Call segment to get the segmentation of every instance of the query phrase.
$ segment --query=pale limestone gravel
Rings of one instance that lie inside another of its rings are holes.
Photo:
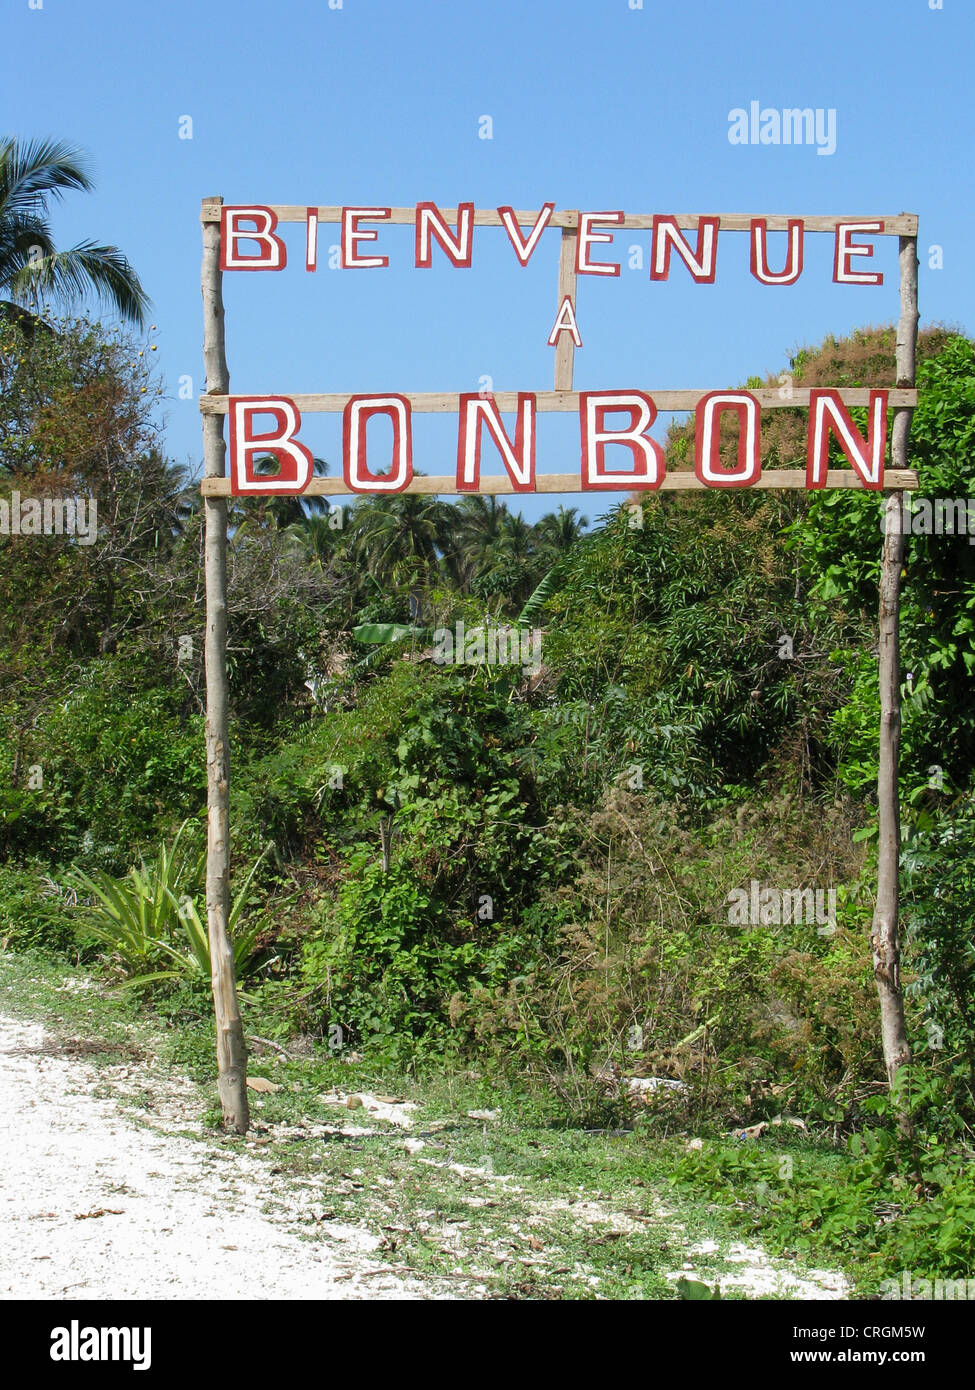
[[[851,1297],[846,1278],[838,1271],[809,1268],[797,1272],[782,1261],[773,1260],[762,1248],[736,1243],[722,1250],[714,1240],[701,1242],[690,1249],[683,1270],[668,1275],[669,1280],[677,1280],[683,1275],[712,1285],[716,1283],[721,1289],[738,1288],[749,1298],[767,1297],[805,1301],[828,1301],[847,1300]],[[693,1256],[716,1256],[723,1258],[726,1268],[723,1272],[697,1273]]]
[[[237,1141],[224,1147],[196,1141],[171,1131],[198,1128],[198,1095],[188,1081],[172,1073],[147,1072],[143,1066],[94,1068],[74,1057],[36,1050],[54,1041],[40,1025],[0,1017],[0,1299],[411,1299],[483,1296],[483,1286],[461,1281],[448,1288],[387,1272],[371,1254],[380,1241],[367,1227],[319,1219],[329,1195],[323,1179],[309,1179],[301,1186],[283,1183]],[[793,1268],[741,1243],[722,1251],[714,1241],[688,1247],[682,1268],[671,1273],[739,1289],[748,1296],[829,1300],[850,1297],[843,1275],[833,1271]],[[548,1204],[595,1228],[636,1229],[636,1223],[589,1200]],[[120,1110],[118,1099],[92,1094],[108,1081],[115,1093],[151,1093],[153,1108],[138,1125]],[[448,1164],[454,1170],[504,1185],[514,1180],[491,1169]],[[354,1124],[343,1128],[309,1121],[304,1134],[373,1133]],[[370,1095],[357,1113],[393,1109]],[[423,1139],[404,1139],[410,1153],[425,1148]],[[418,1163],[442,1168],[444,1163],[420,1156]],[[723,1256],[725,1270],[716,1273],[713,1257]],[[303,1228],[315,1234],[304,1241],[294,1232]],[[711,1257],[699,1271],[695,1257]],[[260,1098],[251,1098],[259,1119]],[[470,1197],[472,1207],[488,1200]],[[673,1217],[660,1207],[657,1218]]]
[[[705,1240],[687,1248],[683,1268],[665,1274],[668,1280],[675,1282],[682,1278],[694,1279],[722,1289],[737,1288],[748,1298],[770,1297],[780,1299],[808,1301],[849,1300],[850,1292],[845,1276],[839,1271],[814,1268],[797,1269],[786,1261],[774,1259],[761,1247],[749,1247],[739,1242],[722,1247],[716,1240]],[[638,1230],[641,1224],[625,1214],[611,1211],[595,1201],[580,1200],[573,1203],[558,1201],[549,1204],[552,1210],[571,1211],[573,1220],[600,1227],[608,1227],[625,1234]],[[655,1218],[667,1224],[674,1235],[684,1229],[665,1206],[656,1203]],[[693,1257],[712,1257],[702,1270]],[[715,1257],[723,1261],[726,1269],[716,1271],[713,1262]]]
[[[50,1039],[41,1026],[0,1017],[0,1299],[384,1299],[449,1297],[452,1293],[387,1273],[369,1254],[380,1240],[364,1228],[324,1221],[314,1226],[314,1240],[301,1240],[293,1229],[327,1201],[327,1190],[273,1191],[267,1167],[235,1145],[222,1148],[138,1125],[121,1113],[117,1100],[95,1096],[100,1074],[78,1058],[35,1051]],[[78,1219],[103,1209],[106,1214]]]

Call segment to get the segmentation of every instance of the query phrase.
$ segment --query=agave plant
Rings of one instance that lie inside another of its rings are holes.
[[[160,942],[171,940],[179,929],[178,909],[181,898],[198,892],[202,882],[205,853],[191,845],[188,820],[179,829],[171,847],[162,842],[151,867],[143,860],[122,879],[101,870],[88,874],[77,868],[68,876],[72,887],[96,902],[84,912],[86,930],[111,946],[131,968],[139,968],[160,957]]]
[[[154,862],[131,868],[122,879],[100,870],[90,874],[75,868],[68,876],[71,886],[92,901],[83,910],[84,931],[107,944],[121,960],[127,973],[126,987],[135,987],[166,979],[196,979],[209,982],[211,971],[208,934],[196,903],[202,888],[206,853],[190,843],[187,820],[179,829],[171,847],[161,844]],[[253,967],[258,926],[239,931],[239,924],[256,871],[269,849],[270,844],[250,869],[232,904],[228,925],[234,949],[237,974],[244,975]]]
[[[159,943],[176,964],[168,970],[154,972],[128,983],[141,985],[155,979],[196,977],[207,984],[212,976],[208,929],[201,918],[195,900],[186,894],[179,900],[169,894],[183,930],[184,942],[180,948],[165,942]],[[269,849],[269,844],[251,867],[232,904],[228,920],[228,930],[234,950],[235,974],[240,978],[252,972],[255,962],[257,941],[261,928],[260,923],[239,930],[239,920],[246,905],[251,884],[258,868]]]

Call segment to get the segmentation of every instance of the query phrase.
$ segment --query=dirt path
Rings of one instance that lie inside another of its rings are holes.
[[[247,1141],[192,1138],[200,1129],[200,1093],[189,1079],[140,1050],[131,1063],[93,1065],[77,1054],[100,1046],[47,1032],[42,1025],[0,1015],[0,1299],[424,1299],[488,1297],[494,1269],[542,1265],[544,1244],[528,1241],[527,1231],[585,1227],[596,1243],[644,1234],[643,1222],[584,1196],[553,1200],[544,1187],[529,1194],[509,1175],[456,1163],[443,1143],[399,1136],[395,1144],[398,1179],[377,1168],[355,1172],[363,1189],[362,1217],[335,1219],[336,1178],[316,1172],[278,1176],[267,1125],[257,1125]],[[835,1271],[796,1267],[736,1241],[695,1240],[686,1232],[682,1216],[657,1202],[660,1231],[675,1250],[668,1283],[684,1275],[753,1297],[835,1299],[847,1296],[845,1279]],[[377,1248],[413,1220],[454,1266],[446,1277],[387,1266]],[[404,1178],[404,1149],[423,1178],[420,1206],[411,1215],[388,1200],[388,1189]],[[592,1295],[602,1280],[576,1255],[573,1276],[577,1290]],[[483,1208],[493,1212],[483,1228],[465,1218]],[[334,1134],[368,1133],[354,1121]],[[295,1131],[279,1123],[276,1137]]]
[[[267,1168],[247,1154],[148,1129],[123,1116],[116,1100],[96,1098],[100,1074],[81,1060],[57,1054],[42,1026],[0,1017],[0,1299],[269,1299],[363,1299],[442,1296],[426,1282],[405,1281],[377,1269],[368,1252],[379,1243],[360,1229],[326,1222],[315,1225],[316,1240],[303,1240],[286,1228],[322,1208],[322,1194],[312,1187],[292,1195],[269,1217]]]

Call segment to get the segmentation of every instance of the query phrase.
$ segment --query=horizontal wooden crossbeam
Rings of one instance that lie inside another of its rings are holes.
[[[356,393],[284,394],[301,412],[340,413],[357,394],[379,395],[379,392]],[[701,399],[715,388],[703,389],[686,389],[646,390],[659,411],[692,411]],[[403,392],[403,396],[416,413],[456,413],[459,409],[460,392],[417,393]],[[788,395],[783,395],[784,388],[758,388],[751,391],[764,409],[803,408],[809,406],[810,388],[791,387]],[[577,412],[579,407],[579,391],[539,391],[534,393],[538,412]],[[203,415],[223,415],[228,413],[230,396],[213,394],[200,397],[200,410]],[[917,391],[912,388],[890,388],[888,394],[888,408],[914,408],[917,403]],[[835,388],[843,403],[850,408],[869,406],[870,390],[865,388]],[[517,411],[517,392],[494,392],[492,397],[501,412]],[[263,390],[260,395],[275,395]]]
[[[560,474],[536,474],[534,492],[538,494],[586,493],[591,498],[599,493],[582,489],[580,472]],[[471,495],[457,487],[456,476],[414,476],[403,492],[430,495]],[[765,472],[753,487],[762,490],[804,490],[806,486],[806,470],[774,469]],[[700,482],[694,473],[683,470],[666,473],[659,490],[721,491]],[[313,477],[302,496],[369,495],[352,493],[343,479]],[[915,470],[887,469],[884,476],[884,490],[915,490],[919,484]],[[508,475],[486,476],[482,474],[476,491],[482,494],[506,495],[517,493]],[[852,470],[827,470],[826,488],[863,488],[860,479]],[[232,494],[229,478],[212,477],[201,480],[200,490],[203,497],[227,497]],[[522,497],[533,493],[517,492]],[[621,486],[618,491],[625,492],[628,488]],[[640,490],[635,482],[632,491]]]
[[[888,216],[872,214],[826,215],[731,213],[727,214],[676,214],[675,221],[682,230],[697,229],[701,216],[718,216],[720,231],[749,231],[753,218],[763,219],[770,230],[786,230],[790,220],[802,222],[806,231],[832,233],[840,223],[883,220],[885,235],[917,236],[918,215],[904,213]],[[305,223],[310,205],[268,205],[281,223]],[[627,213],[618,227],[636,230],[652,230],[654,213]],[[390,209],[390,217],[384,220],[385,225],[414,225],[416,218],[416,207],[396,207]],[[556,210],[548,223],[548,227],[569,228],[578,227],[578,210]],[[475,226],[502,226],[497,208],[483,208],[474,210],[473,221]],[[343,210],[341,206],[323,205],[314,209],[320,224],[341,223]],[[220,200],[204,199],[200,218],[203,223],[220,221]],[[518,225],[532,227],[540,211],[536,210],[514,210]],[[440,209],[447,221],[456,222],[456,206]]]

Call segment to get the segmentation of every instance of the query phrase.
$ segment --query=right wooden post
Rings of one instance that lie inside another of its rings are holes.
[[[881,708],[878,787],[878,870],[876,903],[871,936],[874,972],[879,998],[883,1054],[889,1084],[893,1086],[897,1072],[911,1060],[900,975],[899,884],[900,825],[899,812],[898,769],[901,720],[899,638],[899,595],[904,553],[903,494],[899,489],[888,494],[884,505],[885,529],[880,578],[879,630],[879,683]],[[917,303],[917,236],[899,237],[900,311],[896,342],[896,386],[913,387],[916,381]],[[896,408],[892,428],[891,463],[893,468],[907,468],[912,408]]]
[[[229,935],[230,879],[228,686],[226,658],[227,620],[227,502],[223,496],[205,496],[206,676],[206,734],[208,785],[208,826],[206,876],[208,929],[217,1043],[218,1089],[225,1126],[243,1134],[249,1129],[249,1110],[246,1086],[247,1055],[236,988],[233,944]],[[207,199],[202,209],[203,257],[201,278],[204,319],[204,351],[207,393],[228,394],[230,382],[226,359],[220,245],[219,199]],[[223,416],[203,413],[204,472],[207,478],[224,478],[226,470]]]

